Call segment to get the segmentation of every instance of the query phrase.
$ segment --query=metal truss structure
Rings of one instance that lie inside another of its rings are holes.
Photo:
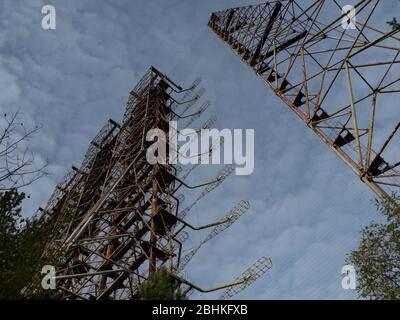
[[[400,184],[400,121],[399,104],[400,82],[400,38],[397,34],[399,30],[388,31],[379,29],[377,25],[385,26],[385,22],[375,18],[374,14],[379,8],[379,0],[359,0],[354,6],[354,10],[344,10],[339,0],[280,0],[256,5],[234,8],[223,11],[212,13],[207,25],[247,63],[265,83],[293,112],[359,176],[361,180],[381,198],[385,198],[392,193],[399,190]]]
[[[235,286],[228,287],[223,293],[220,297],[221,300],[229,299],[240,292],[244,290],[253,283],[260,277],[265,274],[268,270],[272,268],[272,262],[270,258],[266,257],[262,257],[258,260],[251,266],[239,277],[236,279],[244,279],[248,280],[239,285]]]
[[[145,139],[149,130],[157,128],[169,134],[169,124],[171,120],[188,119],[188,123],[195,121],[208,107],[209,103],[205,102],[196,110],[190,114],[190,109],[199,101],[205,90],[198,87],[201,80],[197,80],[187,90],[183,89],[152,66],[135,88],[131,91],[121,125],[113,120],[108,121],[91,143],[80,168],[74,167],[56,188],[47,205],[42,211],[41,220],[52,228],[52,239],[47,246],[43,257],[55,261],[57,285],[62,297],[69,299],[137,299],[139,286],[160,267],[165,267],[178,279],[187,292],[193,289],[211,291],[250,282],[247,277],[226,285],[208,290],[199,288],[177,275],[183,268],[181,260],[183,243],[189,236],[186,230],[199,230],[215,227],[208,240],[232,225],[249,207],[249,203],[243,200],[222,220],[204,226],[194,227],[183,219],[202,198],[219,186],[235,170],[232,165],[225,166],[211,181],[195,186],[188,185],[185,180],[197,166],[184,170],[168,159],[168,164],[151,164],[147,161],[146,152],[150,143]],[[182,210],[181,205],[185,197],[177,191],[185,189],[204,188],[195,201]],[[201,128],[211,127],[216,120],[214,116],[203,124]],[[168,151],[171,146],[167,144]]]

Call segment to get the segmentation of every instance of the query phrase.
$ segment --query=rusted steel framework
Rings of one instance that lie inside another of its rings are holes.
[[[174,164],[150,164],[146,158],[146,151],[150,143],[146,141],[146,134],[151,129],[160,129],[169,135],[169,120],[187,119],[190,124],[208,108],[209,103],[205,102],[195,111],[190,110],[204,93],[204,88],[198,88],[200,80],[196,80],[190,88],[184,90],[163,74],[152,67],[131,92],[121,125],[112,120],[108,121],[91,143],[80,168],[73,167],[61,183],[57,186],[46,207],[41,209],[43,222],[52,226],[52,239],[45,250],[44,257],[51,255],[56,267],[57,287],[65,298],[90,299],[134,299],[138,297],[138,286],[161,266],[168,268],[188,291],[196,287],[178,275],[184,269],[181,264],[182,244],[188,237],[187,229],[198,230],[215,227],[214,232],[219,233],[236,221],[249,207],[248,202],[243,201],[221,220],[204,226],[195,227],[183,220],[198,201],[222,183],[234,170],[233,166],[225,166],[211,181],[195,186],[186,185],[185,179],[197,166],[190,167],[185,170]],[[184,200],[184,194],[178,194],[178,189],[204,188],[194,202],[182,209],[181,204]],[[215,117],[211,117],[201,128],[207,128],[215,122]],[[246,283],[249,279],[241,279],[228,286]]]
[[[234,8],[223,11],[212,13],[208,24],[211,29],[240,56],[243,61],[251,67],[270,89],[286,103],[322,141],[328,145],[378,196],[383,198],[400,188],[400,131],[399,95],[400,91],[400,38],[397,34],[400,30],[380,30],[379,26],[384,27],[385,23],[373,15],[379,7],[379,0],[361,0],[354,5],[356,12],[355,29],[347,28],[349,20],[348,12],[341,11],[346,1],[304,0],[281,0],[250,6]]]

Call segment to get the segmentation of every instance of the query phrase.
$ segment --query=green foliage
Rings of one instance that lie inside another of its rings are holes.
[[[30,298],[22,294],[22,289],[29,285],[35,275],[40,274],[41,268],[38,263],[43,251],[43,246],[48,233],[46,229],[42,227],[38,219],[34,217],[30,219],[22,219],[20,206],[25,197],[25,193],[19,193],[15,188],[0,194],[0,299],[17,299]],[[42,293],[36,292],[34,297],[41,297]],[[48,293],[44,293],[43,297],[46,297]]]
[[[387,23],[391,26],[393,30],[400,29],[400,24],[395,17],[394,17],[392,21],[388,21]]]
[[[387,201],[378,203],[378,207],[380,211],[386,219],[386,223],[377,223],[373,222],[362,230],[362,237],[358,250],[352,251],[348,259],[348,263],[354,265],[357,271],[357,289],[360,297],[372,299],[387,300],[394,300],[400,299],[400,215],[399,198],[394,197],[395,204],[391,201]]]
[[[14,270],[16,266],[16,262],[19,258],[18,249],[19,249],[18,242],[19,227],[18,226],[22,221],[20,204],[25,197],[25,193],[19,193],[14,189],[0,194],[0,299],[15,298],[19,295],[18,291],[14,285],[15,279]]]
[[[140,286],[139,291],[140,298],[143,300],[184,300],[185,298],[180,289],[179,284],[176,279],[172,277],[170,273],[164,268],[160,268],[157,272],[150,276],[150,278]]]

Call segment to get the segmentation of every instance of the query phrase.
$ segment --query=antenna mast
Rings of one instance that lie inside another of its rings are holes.
[[[398,110],[398,99],[400,91],[400,43],[399,30],[387,31],[377,28],[376,23],[382,24],[382,20],[373,18],[380,0],[361,0],[354,6],[355,20],[349,24],[349,12],[344,12],[338,1],[313,0],[308,2],[296,0],[279,0],[256,5],[235,8],[212,13],[208,25],[261,79],[322,141],[358,175],[360,179],[381,198],[385,198],[400,188],[400,155],[399,151],[400,139],[400,118]]]

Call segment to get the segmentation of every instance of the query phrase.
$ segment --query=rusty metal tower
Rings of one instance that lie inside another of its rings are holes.
[[[388,31],[379,29],[386,24],[374,15],[379,7],[379,0],[357,0],[352,9],[344,6],[349,2],[333,0],[279,0],[256,5],[235,8],[212,13],[208,23],[209,27],[249,65],[269,88],[334,152],[359,176],[361,180],[382,199],[400,188],[400,129],[399,97],[400,89],[400,38],[397,34],[399,30]]]
[[[208,102],[203,103],[195,111],[191,110],[206,90],[199,88],[200,80],[196,80],[188,89],[183,89],[152,66],[130,94],[122,122],[109,120],[92,141],[80,168],[74,167],[57,186],[46,207],[42,211],[42,221],[52,227],[52,239],[48,244],[43,257],[50,258],[55,262],[57,287],[62,297],[70,299],[138,299],[138,286],[160,267],[166,267],[189,293],[193,288],[205,292],[238,286],[237,291],[242,290],[271,267],[271,259],[263,257],[245,275],[228,284],[208,289],[201,289],[183,277],[182,270],[200,247],[233,224],[249,207],[249,202],[242,200],[218,221],[202,226],[193,226],[184,220],[187,215],[200,200],[217,187],[233,172],[235,166],[227,165],[210,181],[194,186],[189,185],[184,181],[195,170],[197,165],[184,169],[175,164],[148,163],[146,152],[150,144],[146,139],[148,130],[157,128],[170,135],[170,120],[194,122],[209,106]],[[189,236],[186,230],[201,230],[214,228],[206,239],[185,254],[183,243]],[[182,209],[185,196],[177,191],[202,188],[201,192],[191,204]],[[203,124],[201,128],[209,128],[217,120],[213,116]],[[167,144],[167,149],[173,147]]]

